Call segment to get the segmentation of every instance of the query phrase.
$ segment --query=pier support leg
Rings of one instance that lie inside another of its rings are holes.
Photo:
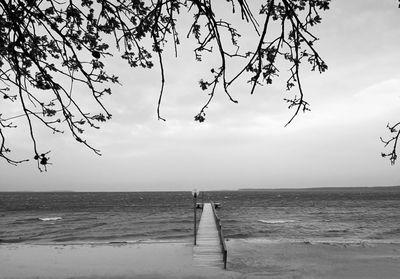
[[[197,236],[196,229],[197,226],[196,226],[197,221],[196,210],[197,212],[196,207],[196,202],[197,204],[196,197],[194,197],[194,244],[195,246],[197,241],[196,240]]]
[[[197,237],[197,218],[196,214],[197,212],[196,206],[197,208],[197,197],[199,192],[196,189],[192,191],[193,197],[194,219],[194,245],[198,244],[197,243],[196,239]]]

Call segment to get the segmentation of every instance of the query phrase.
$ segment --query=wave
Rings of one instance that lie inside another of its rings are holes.
[[[31,218],[27,218],[19,219],[15,220],[12,224],[23,224],[34,223],[40,221],[45,221],[43,222],[52,221],[58,221],[64,219],[61,217],[35,217],[33,218],[29,217]]]
[[[286,220],[282,219],[268,220],[261,220],[263,219],[257,221],[262,223],[269,224],[279,224],[290,223],[294,223],[298,221],[294,220]]]
[[[44,222],[49,221],[54,221],[61,220],[64,218],[60,217],[45,217],[41,218],[36,218],[41,221],[46,221]]]
[[[349,229],[331,229],[326,231],[328,233],[344,233],[349,232]]]
[[[99,244],[108,245],[106,244],[114,245],[133,244],[137,243],[166,242],[190,242],[191,237],[186,234],[180,234],[172,236],[166,236],[156,237],[146,236],[139,234],[128,234],[124,235],[114,235],[92,236],[77,236],[69,235],[63,236],[56,238],[54,238],[48,243],[53,244],[62,244],[64,245],[73,244],[80,245],[88,244],[92,245]]]
[[[19,219],[15,220],[12,224],[24,224],[32,222],[36,222],[40,220],[37,218],[22,218],[24,219]]]
[[[368,238],[373,239],[384,239],[392,237],[399,238],[400,236],[400,228],[395,228],[391,229],[375,233],[375,234],[369,236]]]
[[[312,240],[304,241],[305,244],[315,244],[313,245],[319,244],[337,246],[360,246],[365,247],[370,245],[385,244],[400,244],[400,240],[398,239],[384,239],[380,240],[376,239],[360,239],[354,238],[356,239],[316,239]]]
[[[0,245],[1,243],[8,244],[21,243],[26,241],[26,239],[22,238],[11,238],[9,239],[0,239]]]
[[[225,238],[228,239],[232,238],[239,239],[249,239],[247,238],[251,235],[247,233],[229,233],[229,234],[224,232]]]
[[[363,247],[371,245],[388,244],[400,244],[400,239],[376,239],[354,238],[303,238],[299,239],[283,238],[274,238],[254,237],[246,238],[238,239],[239,241],[243,241],[251,243],[280,244],[295,244],[318,245],[343,246],[363,246]]]

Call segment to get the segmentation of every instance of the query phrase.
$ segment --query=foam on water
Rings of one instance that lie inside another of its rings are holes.
[[[45,221],[54,221],[61,220],[64,218],[60,217],[45,217],[41,218],[38,218],[39,220],[47,222]]]

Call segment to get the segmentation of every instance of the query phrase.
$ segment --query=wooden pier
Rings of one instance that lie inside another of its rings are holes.
[[[197,232],[197,244],[194,248],[194,261],[196,266],[205,266],[210,267],[223,268],[222,267],[226,269],[227,251],[221,228],[220,220],[216,214],[215,209],[216,205],[212,203],[204,203],[202,207],[203,211],[200,220],[199,226]]]

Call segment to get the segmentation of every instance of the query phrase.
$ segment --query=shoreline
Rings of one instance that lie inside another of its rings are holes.
[[[116,278],[120,279],[131,278],[145,279],[178,278],[187,279],[191,278],[202,279],[245,279],[268,278],[274,279],[303,278],[325,278],[329,279],[350,278],[362,278],[366,279],[379,278],[391,279],[397,278],[400,273],[400,244],[385,244],[379,243],[366,245],[360,244],[347,245],[346,243],[329,244],[325,243],[255,241],[254,239],[231,239],[227,241],[228,251],[228,270],[212,267],[197,266],[193,258],[193,245],[188,242],[157,242],[98,244],[28,244],[24,243],[0,244],[0,278],[16,278],[20,279],[35,278]]]
[[[323,237],[319,238],[315,237],[294,239],[290,238],[278,238],[256,237],[244,237],[246,238],[229,237],[229,236],[224,238],[226,242],[244,242],[263,245],[272,244],[298,244],[321,245],[344,246],[359,246],[388,245],[400,245],[400,239],[398,238],[379,239],[371,238],[372,239],[364,238],[354,238],[332,237]],[[119,239],[84,241],[39,241],[9,241],[0,239],[0,247],[9,245],[34,246],[96,246],[119,245],[155,244],[183,244],[192,245],[193,237],[188,237],[184,238],[136,239]]]

